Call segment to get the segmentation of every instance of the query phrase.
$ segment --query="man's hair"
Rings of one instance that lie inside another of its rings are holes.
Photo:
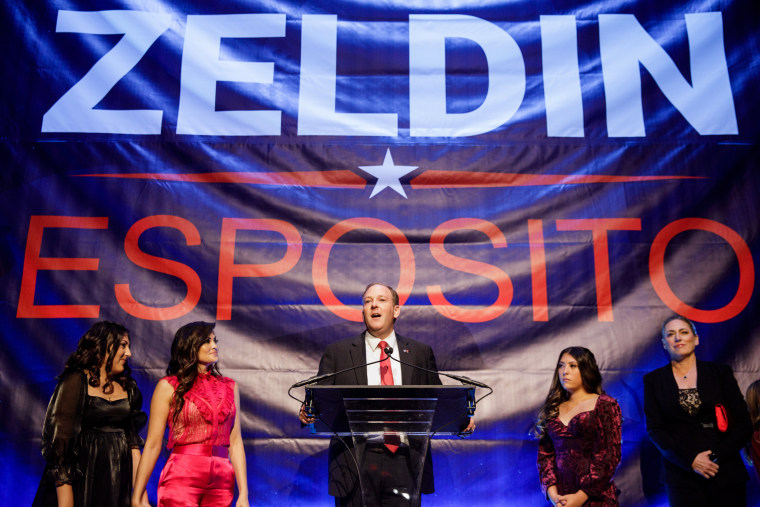
[[[364,290],[362,294],[362,303],[365,293],[372,287],[378,285],[386,288],[390,291],[392,298],[394,306],[399,306],[399,298],[398,294],[395,289],[390,286],[378,282],[374,282],[367,285]]]

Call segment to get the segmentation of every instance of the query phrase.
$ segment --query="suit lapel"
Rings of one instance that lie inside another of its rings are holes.
[[[409,341],[405,338],[396,334],[398,352],[400,360],[406,363],[414,363],[414,358]],[[415,369],[403,363],[401,365],[402,380],[401,385],[413,385],[412,378]]]
[[[352,341],[350,350],[352,365],[355,367],[354,372],[356,376],[356,385],[368,385],[367,374],[367,367],[360,367],[366,363],[366,350],[363,332]]]
[[[719,395],[717,395],[717,389],[719,389],[719,384],[707,368],[705,368],[701,361],[697,361],[697,386],[702,403],[698,412],[698,416],[706,416],[710,417],[714,412],[714,405],[711,404],[717,399],[719,399]]]
[[[666,398],[665,405],[673,407],[673,409],[677,411],[677,417],[689,418],[688,414],[685,409],[681,406],[679,398],[679,389],[671,367],[669,362],[661,371],[663,389]]]
[[[663,383],[663,387],[664,385],[668,396],[675,400],[678,404],[679,394],[679,390],[678,385],[673,374],[670,364],[662,369]]]

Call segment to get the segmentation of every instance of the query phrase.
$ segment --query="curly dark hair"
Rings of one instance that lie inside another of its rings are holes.
[[[102,387],[104,394],[112,394],[114,380],[125,388],[127,380],[131,379],[131,370],[125,362],[124,371],[116,376],[112,376],[111,372],[113,360],[119,348],[121,339],[125,336],[129,336],[128,330],[122,325],[107,321],[96,322],[80,339],[76,350],[68,358],[59,379],[73,372],[85,372],[88,376],[88,384],[93,387],[100,387],[100,368],[105,362],[106,382]]]
[[[201,322],[194,322],[185,325],[177,330],[171,347],[171,358],[166,371],[167,375],[173,375],[177,377],[178,385],[174,392],[172,400],[173,418],[175,424],[185,403],[184,396],[191,388],[198,375],[197,357],[199,348],[208,340],[215,327],[215,323]],[[222,376],[216,363],[215,364],[209,369],[209,373],[215,376]]]
[[[569,354],[577,361],[584,390],[589,393],[603,394],[602,385],[602,378],[593,353],[588,348],[577,346],[564,348],[559,354],[550,389],[545,401],[540,411],[533,430],[534,435],[540,439],[544,437],[548,420],[558,416],[560,404],[569,399],[569,394],[562,386],[559,379],[559,363],[564,354]]]

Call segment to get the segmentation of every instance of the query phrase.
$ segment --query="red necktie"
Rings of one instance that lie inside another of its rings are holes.
[[[379,342],[380,354],[380,367],[381,385],[394,385],[394,382],[392,370],[390,362],[391,361],[385,351],[387,344],[384,340]]]
[[[390,359],[385,351],[387,344],[385,341],[380,341],[379,345],[380,351],[380,367],[381,385],[394,385],[394,382]],[[400,439],[399,435],[387,434],[384,437],[384,445],[394,454],[400,446]]]

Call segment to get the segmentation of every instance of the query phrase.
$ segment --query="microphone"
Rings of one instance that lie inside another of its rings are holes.
[[[308,385],[314,384],[326,379],[331,378],[340,374],[360,368],[379,363],[388,360],[390,354],[387,355],[389,356],[384,359],[374,361],[337,371],[311,377],[293,384],[290,389],[301,387]],[[389,347],[386,347],[386,354]]]
[[[400,360],[391,356],[394,350],[391,346],[387,346],[383,349],[387,356],[400,363],[427,372],[445,376],[452,379],[460,382],[463,384],[467,384],[487,389],[491,389],[490,386],[483,383],[464,376],[460,376],[431,370],[406,362]]]
[[[314,384],[333,377],[343,373],[385,361],[389,359],[390,355],[386,358],[347,368],[337,371],[315,376],[309,378],[295,383],[288,390],[288,395],[295,400],[301,402],[306,407],[308,416],[312,417],[313,413],[310,412],[311,408],[307,402],[296,398],[290,393],[293,389]]]
[[[297,382],[290,387],[295,388],[301,387],[319,382],[327,378],[337,375],[338,372],[334,373],[329,373],[321,375],[314,376],[304,380]]]

